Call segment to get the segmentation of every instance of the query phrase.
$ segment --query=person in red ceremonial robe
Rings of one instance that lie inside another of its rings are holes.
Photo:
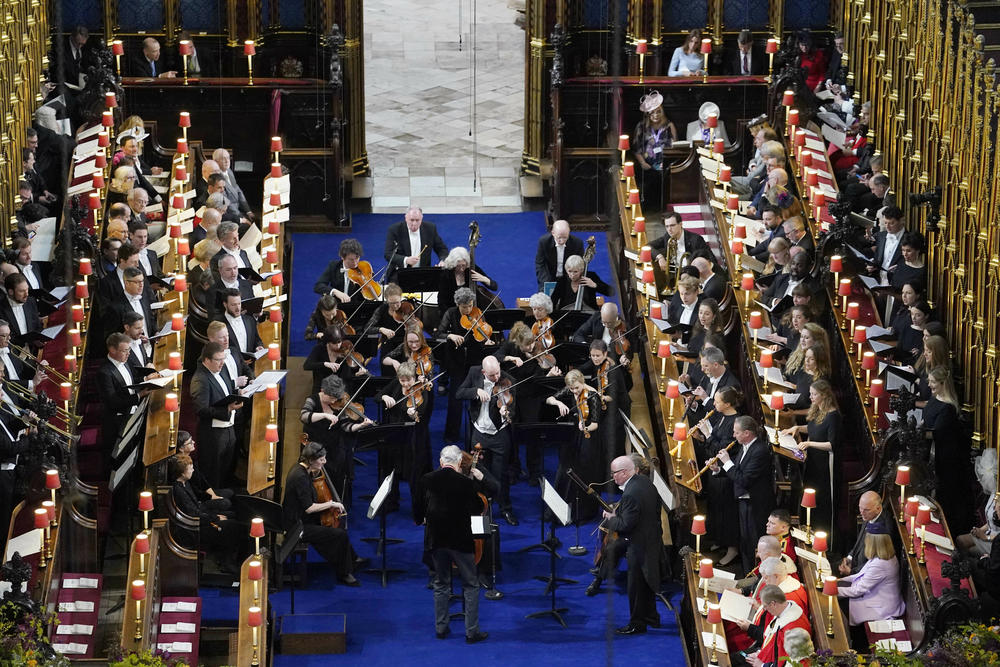
[[[755,626],[762,627],[761,618],[765,613],[761,600],[761,592],[768,586],[778,586],[785,594],[787,599],[798,605],[808,614],[808,599],[806,591],[799,581],[787,572],[782,559],[775,557],[768,557],[760,565],[761,579],[751,596],[754,602],[755,608],[752,620],[741,620],[734,622],[724,621],[727,644],[733,650],[745,650],[754,644],[759,639],[752,630]]]
[[[765,614],[760,625],[749,626],[748,631],[751,636],[759,635],[759,649],[752,652],[730,652],[732,663],[737,666],[748,665],[755,667],[777,667],[787,661],[784,638],[786,633],[793,628],[800,628],[809,632],[810,626],[807,614],[802,608],[788,599],[779,586],[767,585],[761,592],[761,603]]]

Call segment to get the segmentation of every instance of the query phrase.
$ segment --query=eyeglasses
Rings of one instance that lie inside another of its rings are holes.
[[[611,471],[612,475],[615,475],[624,472],[626,472],[626,469],[621,469],[617,470],[613,470]]]

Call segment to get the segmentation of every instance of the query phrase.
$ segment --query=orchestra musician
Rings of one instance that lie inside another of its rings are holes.
[[[424,335],[419,323],[408,323],[405,328],[406,333],[403,341],[389,352],[383,355],[382,365],[389,368],[394,372],[398,372],[400,365],[406,362],[411,362],[415,366],[417,378],[423,381],[431,378],[433,373],[433,353]],[[432,401],[433,392],[428,392],[428,399]]]
[[[578,237],[571,235],[569,223],[565,220],[556,220],[552,225],[550,232],[540,237],[537,244],[535,260],[535,268],[538,292],[543,292],[546,283],[556,282],[564,273],[564,265],[567,258],[574,255],[582,256],[584,252],[584,242]]]
[[[558,409],[560,418],[568,417],[577,424],[579,433],[574,440],[560,443],[559,463],[555,480],[555,487],[562,497],[566,498],[579,493],[575,486],[571,487],[571,480],[566,474],[566,470],[575,470],[586,483],[598,482],[601,474],[596,467],[601,460],[600,455],[602,444],[594,435],[599,427],[601,407],[598,391],[586,384],[582,372],[574,368],[565,375],[565,387],[546,399],[545,403]],[[586,501],[580,503],[579,516],[583,520],[596,512],[596,503],[587,496]]]
[[[440,469],[423,476],[420,481],[419,502],[413,507],[417,523],[427,523],[427,541],[434,567],[434,600],[436,637],[443,640],[450,634],[449,621],[452,569],[454,563],[462,580],[466,642],[472,644],[485,640],[489,634],[479,629],[479,583],[474,558],[474,543],[470,517],[482,513],[484,508],[472,479],[461,472],[462,452],[457,446],[449,445],[442,448],[439,459]]]
[[[678,262],[687,254],[692,257],[695,252],[703,250],[709,251],[707,244],[699,235],[684,229],[681,214],[675,210],[669,208],[664,211],[663,223],[666,234],[651,241],[649,245],[652,251],[652,257],[662,271],[666,272],[675,270]],[[670,247],[676,248],[673,252],[669,252]],[[685,261],[681,265],[685,265],[689,262]]]
[[[707,503],[706,519],[708,552],[723,548],[727,551],[717,564],[725,567],[739,555],[739,534],[732,530],[729,521],[736,513],[737,509],[732,490],[732,481],[727,477],[719,475],[711,475],[701,477]],[[713,411],[697,422],[691,432],[699,462],[701,466],[732,442],[734,425],[743,398],[737,386],[728,386],[716,391],[713,400]]]
[[[707,406],[719,390],[726,387],[739,387],[739,381],[727,367],[724,353],[718,348],[704,346],[699,356],[702,375],[697,385],[693,387],[689,400],[687,411],[691,420],[698,421],[705,416],[708,410]]]
[[[0,413],[0,548],[5,548],[11,517],[15,506],[20,500],[21,495],[18,491],[18,462],[20,455],[24,454],[30,450],[30,444],[28,440],[21,438],[20,428],[13,425],[16,419],[6,413]],[[4,376],[6,366],[0,369],[0,379]]]
[[[580,310],[591,312],[597,311],[599,307],[596,298],[597,293],[605,295],[611,295],[615,292],[612,287],[603,281],[596,272],[586,270],[587,266],[582,256],[578,255],[572,255],[565,260],[564,273],[557,281],[552,294],[552,300],[557,310],[570,309],[576,309],[577,295],[579,290],[583,290]]]
[[[599,453],[601,471],[614,459],[625,454],[624,447],[625,443],[624,424],[621,412],[628,416],[631,410],[631,404],[623,368],[610,357],[607,344],[601,338],[590,342],[589,360],[578,368],[591,385],[597,389],[599,404],[598,434],[603,446]]]
[[[625,324],[619,316],[619,310],[617,304],[609,301],[602,305],[599,312],[592,314],[574,333],[571,339],[575,342],[588,344],[598,338],[607,344],[610,353],[621,365],[626,366],[630,362],[632,355],[628,341],[625,337]],[[631,379],[629,375],[628,382],[631,389]]]
[[[432,406],[431,397],[434,393],[426,386],[418,383],[416,363],[406,361],[396,367],[396,377],[375,398],[384,403],[383,422],[387,424],[399,424],[415,422],[412,443],[399,443],[394,450],[379,450],[379,479],[384,479],[393,469],[397,471],[392,490],[385,502],[390,512],[399,507],[399,481],[402,476],[409,480],[411,499],[415,502],[416,487],[419,479],[431,470],[428,421]]]
[[[339,309],[337,297],[329,294],[321,296],[314,311],[311,315],[305,331],[304,339],[309,340],[321,340],[327,328],[336,324],[342,325],[348,335],[353,335],[354,329],[346,321],[347,319],[343,311]]]
[[[313,546],[331,566],[338,581],[348,586],[356,587],[361,585],[352,572],[364,562],[355,553],[344,525],[347,510],[338,499],[335,489],[330,489],[324,471],[326,460],[326,451],[320,443],[308,442],[303,448],[297,463],[289,472],[285,480],[283,504],[283,524],[286,531],[291,531],[301,526],[301,540]],[[325,492],[321,494],[317,486]]]
[[[369,373],[359,352],[354,350],[352,342],[345,337],[341,325],[335,325],[328,328],[324,333],[322,339],[317,341],[303,365],[303,369],[313,373],[313,392],[318,391],[324,378],[333,374],[340,376],[344,381],[349,383],[357,376],[363,376]]]
[[[416,206],[410,206],[404,215],[404,221],[392,224],[387,231],[384,252],[384,258],[389,264],[386,270],[386,280],[394,282],[398,270],[402,268],[431,266],[431,250],[442,260],[448,255],[448,248],[439,235],[434,224],[423,221],[422,209]],[[438,267],[443,263],[439,260]]]
[[[520,524],[513,512],[509,491],[510,483],[508,467],[512,446],[509,426],[513,418],[515,391],[509,388],[513,383],[513,379],[501,370],[499,361],[493,355],[482,358],[482,363],[471,367],[461,385],[455,392],[456,400],[468,400],[468,416],[470,427],[470,443],[480,443],[485,453],[486,466],[494,477],[501,481],[497,503],[506,522],[513,527]]]
[[[383,338],[382,347],[396,345],[402,337],[403,324],[419,320],[415,314],[407,320],[408,314],[403,314],[407,307],[403,307],[402,291],[399,286],[393,283],[388,283],[383,290],[383,303],[377,308],[361,331],[366,332],[376,330],[382,334]]]
[[[462,287],[469,287],[477,293],[477,305],[483,309],[489,302],[488,298],[484,301],[478,285],[494,292],[498,289],[497,281],[489,277],[485,273],[478,265],[470,267],[470,255],[468,250],[462,247],[457,247],[451,249],[441,265],[447,270],[442,273],[441,281],[438,292],[438,304],[448,304],[453,303],[456,290]]]
[[[339,302],[346,304],[363,298],[358,294],[362,286],[351,280],[347,270],[357,270],[363,253],[363,248],[358,240],[352,238],[341,241],[339,248],[339,259],[331,261],[317,280],[313,289],[315,293],[322,295],[330,295],[336,298]]]

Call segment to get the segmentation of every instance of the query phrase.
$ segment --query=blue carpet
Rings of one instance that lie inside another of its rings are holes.
[[[392,576],[386,589],[381,587],[377,575],[361,574],[362,588],[337,587],[324,561],[310,550],[309,590],[295,592],[296,613],[346,613],[348,642],[345,656],[276,656],[275,665],[303,667],[334,664],[403,665],[446,663],[488,665],[601,665],[684,665],[685,661],[674,616],[660,604],[662,627],[642,636],[616,637],[613,629],[628,622],[628,607],[623,570],[616,582],[605,582],[604,593],[592,598],[585,595],[596,542],[594,522],[580,527],[580,543],[589,549],[585,556],[569,556],[566,549],[577,542],[573,526],[556,529],[562,544],[556,575],[576,579],[578,583],[559,587],[556,594],[557,606],[569,608],[566,629],[550,618],[526,619],[524,615],[551,607],[543,585],[532,577],[549,573],[549,556],[538,550],[520,553],[518,549],[539,542],[539,490],[522,482],[511,487],[514,509],[522,524],[512,528],[500,519],[502,568],[496,587],[504,593],[502,601],[480,600],[480,626],[491,635],[482,645],[466,646],[461,620],[452,621],[452,636],[441,642],[434,637],[433,593],[426,589],[426,570],[422,563],[423,529],[413,524],[408,489],[403,484],[400,510],[388,516],[387,536],[405,541],[388,547],[388,566],[406,571]],[[482,227],[483,242],[477,254],[477,263],[498,280],[508,303],[535,290],[533,259],[536,240],[545,231],[542,214],[433,216],[448,246],[464,244],[469,220],[478,219]],[[337,250],[340,235],[296,235],[292,314],[293,350],[309,349],[300,338],[316,299],[311,290],[314,279]],[[359,498],[377,487],[375,454],[361,455],[368,465],[357,468],[349,529],[357,552],[377,563],[374,547],[360,538],[378,536],[378,522],[365,519],[366,504]],[[232,624],[237,615],[238,595],[234,589],[202,589],[206,623]],[[353,235],[367,248],[368,258],[379,257],[386,227],[399,216],[356,215]],[[434,462],[441,447],[446,401],[439,398],[429,422]],[[275,617],[290,613],[290,593],[285,589],[269,597]],[[604,279],[609,276],[606,243],[600,234],[594,268]],[[545,475],[553,480],[556,466],[556,452],[546,452]],[[673,593],[672,604],[679,605],[679,592]]]

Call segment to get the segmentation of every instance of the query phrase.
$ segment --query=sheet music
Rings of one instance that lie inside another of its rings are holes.
[[[41,547],[41,537],[43,533],[43,529],[34,529],[30,531],[12,538],[7,543],[4,560],[9,561],[15,552],[19,552],[22,557],[26,557],[39,552]]]
[[[56,237],[56,223],[57,221],[55,217],[47,217],[38,221],[38,226],[32,240],[32,256],[35,261],[51,261]]]
[[[278,178],[268,177],[264,183],[264,190],[268,195],[276,189],[279,193],[288,193],[290,189],[290,175],[286,174]],[[252,168],[247,170],[252,172]]]
[[[395,476],[395,470],[393,470],[383,481],[372,500],[367,513],[367,519],[374,519],[382,504],[392,488],[393,480]]]
[[[868,276],[860,275],[858,276],[868,289],[886,288],[891,286],[885,277],[880,281]]]
[[[885,343],[880,341],[874,340],[870,340],[869,343],[876,354],[882,352],[886,350],[893,349],[896,345]]]
[[[262,217],[262,223],[265,225],[273,221],[279,222],[285,222],[289,221],[290,211],[287,207],[276,211],[272,210],[264,213]]]
[[[287,373],[285,370],[268,370],[256,377],[253,382],[246,386],[243,391],[243,395],[249,395],[260,392],[265,390],[268,384],[280,384],[284,379]],[[258,359],[267,353],[266,347],[257,357]]]
[[[867,326],[866,335],[869,340],[885,336],[893,332],[889,329],[875,324]]]
[[[782,448],[795,453],[798,458],[804,458],[805,454],[798,448],[797,443],[794,437],[790,435],[785,435],[783,434],[778,436],[778,445]],[[765,426],[765,427],[769,440],[773,440],[775,429],[769,426]]]
[[[542,477],[542,496],[544,501],[554,515],[564,526],[569,524],[571,520],[570,515],[570,507],[546,478]]]
[[[751,598],[744,596],[733,590],[728,589],[723,591],[719,603],[723,619],[733,622],[740,620],[752,620],[754,612],[754,604]]]
[[[805,140],[805,144],[806,148],[812,149],[820,152],[825,154],[825,147],[821,141],[811,138],[808,135]]]
[[[824,138],[831,144],[839,148],[845,146],[847,143],[847,137],[845,132],[835,128],[828,124],[824,124],[821,129]]]
[[[239,240],[239,247],[244,250],[255,249],[258,247],[263,236],[260,229],[255,225],[251,224],[245,233]]]
[[[94,160],[91,159],[80,163],[74,166],[73,180],[84,177],[90,177],[94,172],[98,171]]]
[[[149,205],[145,208],[145,213],[149,214],[152,213],[158,213],[163,212],[163,206],[162,202],[157,202],[157,203]]]
[[[485,517],[481,515],[470,515],[471,530],[473,535],[485,535],[487,534]]]
[[[710,649],[714,646],[717,652],[729,654],[728,653],[726,642],[724,634],[715,634],[703,631],[701,634],[702,638],[702,642],[705,647]]]
[[[888,620],[868,621],[869,627],[873,633],[886,634],[894,632],[905,631],[905,623],[900,619],[892,619]]]
[[[665,481],[656,469],[652,469],[652,480],[662,502],[668,510],[673,510],[676,506],[676,500]]]

